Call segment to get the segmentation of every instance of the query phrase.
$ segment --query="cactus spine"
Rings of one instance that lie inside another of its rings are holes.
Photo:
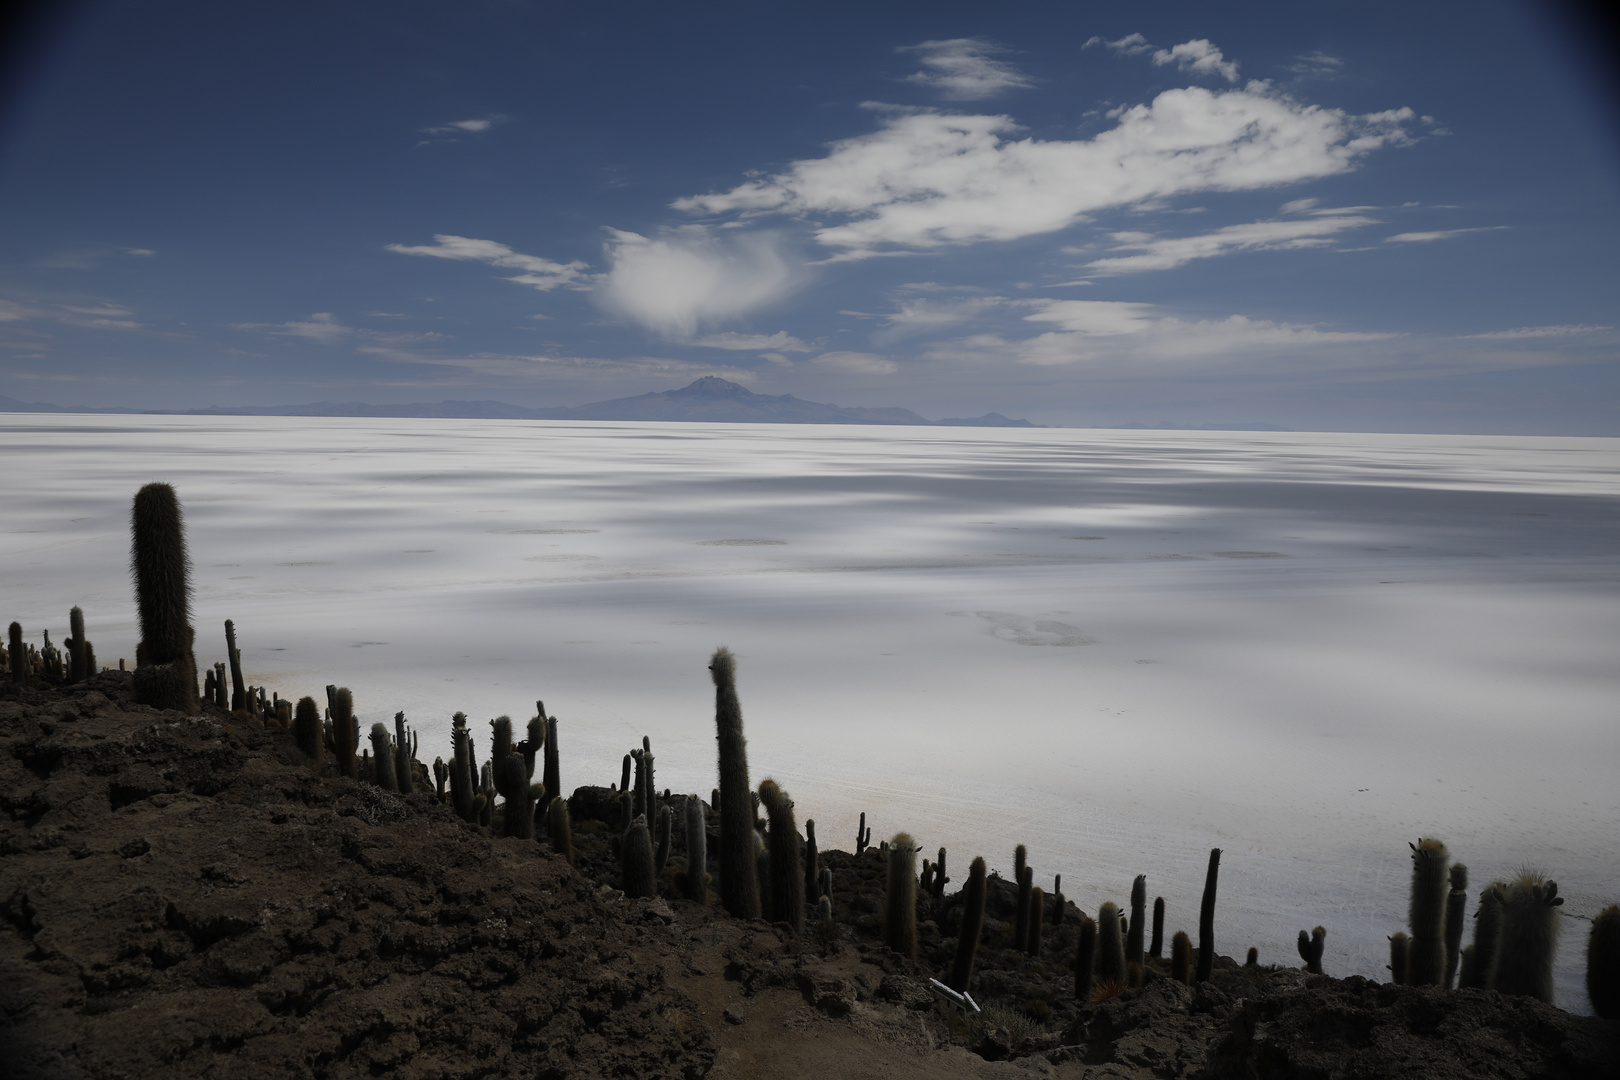
[[[374,783],[379,787],[388,791],[397,791],[397,776],[393,767],[392,741],[384,724],[377,722],[372,725],[370,736],[372,750]]]
[[[1027,863],[1027,849],[1022,843],[1015,847],[1014,882],[1017,888],[1017,897],[1015,909],[1015,925],[1013,947],[1021,952],[1025,949],[1027,940],[1029,896],[1032,883],[1031,873]]]
[[[1081,915],[1079,925],[1075,972],[1075,996],[1077,1001],[1083,1004],[1089,1001],[1093,986],[1098,934],[1095,921],[1088,917]]]
[[[701,905],[706,905],[708,900],[707,885],[707,829],[702,803],[695,794],[686,798],[683,812],[686,859],[686,868],[677,880],[683,894],[689,899]]]
[[[916,907],[916,864],[917,846],[908,833],[898,833],[888,844],[884,929],[886,941],[890,948],[908,958],[915,959],[917,948]]]
[[[757,877],[752,803],[741,711],[735,688],[735,661],[728,649],[721,647],[713,656],[709,669],[716,688],[716,716],[721,799],[721,898],[723,906],[734,917],[748,919],[760,917],[759,884]]]
[[[1211,849],[1203,895],[1201,901],[1199,929],[1199,946],[1196,977],[1198,982],[1208,981],[1212,973],[1215,953],[1214,936],[1214,915],[1221,848]]]
[[[1097,944],[1096,965],[1098,979],[1105,984],[1113,983],[1124,984],[1126,976],[1126,963],[1124,942],[1120,924],[1120,909],[1110,901],[1100,907],[1097,917]]]
[[[1044,890],[1039,887],[1033,887],[1030,892],[1028,919],[1028,931],[1025,952],[1031,957],[1039,957],[1042,941],[1045,900]]]
[[[1191,940],[1185,932],[1178,930],[1172,938],[1171,953],[1171,970],[1172,978],[1184,984],[1189,984],[1191,976],[1191,957],[1192,949]]]
[[[1317,926],[1308,934],[1303,929],[1299,933],[1297,946],[1300,956],[1304,960],[1307,972],[1314,974],[1323,974],[1321,962],[1325,946],[1325,927]]]
[[[338,687],[333,689],[331,697],[331,707],[335,753],[339,770],[345,777],[357,778],[357,766],[356,755],[359,737],[357,722],[354,717],[352,695],[348,688]]]
[[[575,856],[572,841],[571,820],[566,799],[556,798],[550,801],[546,813],[546,821],[548,837],[553,851],[564,858],[570,866],[574,866]]]
[[[1620,905],[1611,905],[1594,918],[1587,953],[1586,987],[1593,1012],[1601,1018],[1613,1021],[1620,1018]]]
[[[141,633],[134,684],[136,701],[161,709],[175,709],[194,716],[199,710],[196,666],[192,651],[194,637],[190,622],[189,566],[180,503],[171,485],[154,482],[146,485],[134,496],[131,521],[132,530],[131,563],[136,589]]]
[[[1446,965],[1443,986],[1449,990],[1456,985],[1461,953],[1461,941],[1465,923],[1468,879],[1467,866],[1457,863],[1451,866],[1449,873],[1450,889],[1446,901],[1445,930]]]
[[[773,780],[767,779],[759,786],[760,797],[768,815],[772,912],[771,921],[785,922],[796,932],[802,931],[804,924],[804,900],[806,887],[792,800]]]
[[[1407,984],[1410,939],[1405,932],[1398,932],[1389,938],[1390,944],[1390,959],[1391,983],[1398,985]]]
[[[295,708],[294,728],[296,743],[318,773],[324,761],[324,733],[321,715],[313,697],[305,696],[299,700]]]
[[[1434,839],[1422,839],[1412,847],[1413,871],[1408,920],[1412,933],[1408,947],[1407,980],[1410,985],[1442,985],[1445,979],[1446,958],[1445,941],[1445,919],[1448,890],[1448,853],[1443,843]]]
[[[652,839],[644,822],[638,818],[625,833],[621,848],[621,861],[623,890],[627,896],[634,898],[646,898],[654,896],[655,886],[654,855]]]
[[[1534,871],[1524,871],[1508,888],[1503,896],[1500,940],[1496,960],[1495,989],[1502,993],[1532,996],[1550,1005],[1554,1003],[1553,967],[1561,921],[1558,909],[1564,899],[1557,896],[1557,884]]]
[[[948,984],[954,990],[964,993],[969,990],[978,943],[982,935],[987,893],[986,867],[982,857],[976,857],[971,864],[969,877],[963,892],[963,910],[958,942]]]
[[[1126,938],[1126,962],[1140,965],[1143,961],[1146,899],[1145,875],[1139,875],[1134,879],[1131,894],[1131,911]]]

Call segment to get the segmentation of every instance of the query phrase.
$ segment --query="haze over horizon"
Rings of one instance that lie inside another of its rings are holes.
[[[1620,141],[1608,87],[1571,39],[1573,25],[1530,3],[1187,6],[836,4],[798,11],[728,3],[690,10],[635,3],[567,11],[529,2],[449,9],[367,3],[266,8],[109,1],[82,4],[41,36],[0,117],[0,395],[27,401],[143,408],[490,400],[543,409],[668,390],[712,374],[766,394],[951,417],[996,412],[1045,424],[1267,422],[1296,429],[1568,435],[1620,435]]]

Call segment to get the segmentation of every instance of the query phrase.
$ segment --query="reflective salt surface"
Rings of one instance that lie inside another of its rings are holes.
[[[706,793],[715,784],[708,654],[721,643],[737,652],[754,779],[778,777],[827,846],[849,847],[863,809],[878,839],[903,829],[949,854],[958,882],[975,853],[1009,874],[1014,843],[1027,843],[1040,884],[1061,872],[1066,894],[1086,908],[1125,899],[1136,872],[1169,903],[1169,928],[1193,931],[1208,848],[1224,848],[1216,945],[1236,957],[1255,944],[1264,962],[1294,963],[1297,931],[1325,924],[1328,971],[1382,975],[1389,934],[1404,926],[1409,840],[1438,835],[1472,871],[1473,889],[1526,863],[1547,869],[1566,896],[1559,1001],[1581,1011],[1586,917],[1620,897],[1619,815],[1620,440],[1584,439],[261,418],[45,417],[0,415],[0,617],[65,637],[68,606],[81,603],[101,661],[133,656],[136,635],[125,560],[129,496],[151,479],[175,483],[188,514],[202,664],[223,658],[222,620],[236,619],[249,679],[294,697],[348,684],[367,723],[406,710],[428,758],[446,752],[450,713],[466,710],[485,747],[490,716],[529,717],[536,697],[561,718],[565,786],[616,781],[621,753],[651,735],[660,785]]]

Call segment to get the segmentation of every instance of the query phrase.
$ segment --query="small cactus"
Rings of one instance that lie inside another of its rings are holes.
[[[1097,942],[1096,965],[1098,979],[1103,983],[1124,983],[1126,978],[1126,963],[1124,941],[1120,925],[1121,919],[1120,909],[1113,902],[1105,902],[1099,910],[1097,917]]]
[[[943,897],[944,887],[951,879],[947,876],[946,867],[947,853],[945,847],[939,847],[937,854],[933,886],[933,892],[936,899]]]
[[[1039,957],[1042,942],[1045,895],[1043,889],[1037,886],[1030,890],[1028,917],[1028,926],[1025,953],[1031,957]]]
[[[16,685],[26,684],[29,680],[28,655],[24,640],[23,629],[19,622],[12,621],[8,629],[8,664],[12,681]]]
[[[397,777],[393,764],[392,741],[385,725],[377,721],[371,728],[370,737],[372,749],[374,784],[387,791],[398,791]]]
[[[983,857],[976,857],[971,864],[969,877],[963,892],[963,910],[956,952],[947,985],[958,992],[965,993],[969,990],[978,943],[982,935],[987,893],[986,868]]]
[[[1171,975],[1173,979],[1184,984],[1190,983],[1191,975],[1191,961],[1192,947],[1190,937],[1183,931],[1177,931],[1172,938],[1171,949]]]
[[[916,905],[916,864],[917,846],[908,833],[899,833],[888,843],[884,930],[886,943],[896,952],[908,958],[915,959],[917,950]]]
[[[1257,969],[1259,964],[1259,956],[1257,947],[1251,946],[1247,952],[1244,967],[1252,969]],[[1137,967],[1139,971],[1139,965],[1132,965]],[[1133,983],[1132,985],[1138,985]]]
[[[819,882],[819,855],[815,831],[815,819],[807,819],[805,823],[805,840],[804,875],[806,902],[814,904],[819,898],[818,890]]]
[[[231,676],[231,703],[230,707],[233,712],[248,708],[246,686],[241,667],[240,651],[237,646],[234,621],[225,619],[225,627],[229,668]]]
[[[1561,923],[1558,907],[1564,902],[1557,894],[1556,883],[1533,871],[1524,871],[1508,887],[1503,897],[1501,930],[1496,962],[1494,988],[1501,993],[1534,997],[1550,1005],[1554,1003],[1553,965]]]
[[[299,700],[295,708],[294,725],[295,739],[300,749],[309,760],[317,773],[321,770],[324,760],[324,733],[321,715],[313,697],[305,696]]]
[[[759,787],[761,802],[767,811],[769,826],[771,921],[785,922],[796,932],[802,931],[804,924],[804,899],[806,888],[803,876],[804,870],[795,820],[793,800],[771,779],[766,779]]]
[[[1410,939],[1406,932],[1402,931],[1390,936],[1390,959],[1391,983],[1398,985],[1407,984]]]
[[[467,822],[476,822],[478,815],[473,802],[477,794],[476,771],[473,763],[471,739],[466,726],[466,715],[458,711],[452,718],[453,759],[450,765],[450,784],[452,805],[457,815]]]
[[[1475,916],[1472,975],[1463,985],[1481,989],[1493,988],[1495,984],[1495,973],[1501,926],[1501,904],[1507,885],[1496,881],[1481,892]]]
[[[656,877],[654,867],[654,853],[652,839],[645,823],[639,818],[631,824],[624,836],[621,847],[621,863],[623,890],[629,898],[648,898],[654,896]]]
[[[657,817],[655,844],[655,873],[661,875],[664,871],[671,848],[673,821],[673,812],[668,804],[659,806]]]
[[[1056,874],[1054,878],[1053,895],[1053,915],[1051,923],[1052,932],[1056,933],[1062,924],[1065,913],[1066,900],[1061,890],[1061,874]]]
[[[1199,929],[1199,944],[1196,979],[1200,983],[1208,981],[1212,975],[1215,952],[1214,933],[1214,916],[1221,849],[1211,849],[1208,866],[1205,886],[1201,901]]]
[[[1586,986],[1593,1012],[1600,1017],[1611,1021],[1620,1019],[1620,905],[1611,905],[1594,917],[1587,953]]]
[[[707,829],[702,803],[695,794],[686,798],[683,814],[686,860],[686,866],[677,879],[677,885],[685,897],[701,905],[706,905],[708,901],[707,884]]]
[[[330,696],[333,731],[334,749],[338,768],[342,775],[352,778],[357,778],[356,754],[359,736],[357,723],[354,717],[352,693],[347,687],[334,687]]]
[[[505,755],[494,759],[496,788],[505,801],[502,823],[502,836],[533,840],[533,799],[521,754],[510,752]]]
[[[1028,928],[1028,911],[1030,890],[1032,885],[1032,875],[1027,863],[1027,849],[1022,843],[1015,847],[1014,882],[1017,888],[1017,899],[1015,903],[1015,916],[1013,948],[1020,951],[1025,950]]]
[[[857,828],[856,849],[855,855],[859,856],[864,853],[870,842],[871,831],[866,824],[866,813],[861,811]]]
[[[572,840],[571,820],[566,799],[556,798],[550,801],[546,813],[547,833],[553,852],[561,856],[570,866],[574,866],[575,858]]]
[[[1097,928],[1095,922],[1089,917],[1081,916],[1079,924],[1075,971],[1075,999],[1083,1004],[1089,1002],[1092,992],[1097,941]]]
[[[415,774],[413,765],[418,745],[416,734],[408,730],[405,723],[405,714],[401,711],[395,715],[395,754],[396,790],[403,794],[413,794],[415,789]]]
[[[1297,946],[1300,956],[1304,960],[1307,972],[1314,974],[1324,974],[1321,962],[1325,946],[1325,927],[1318,926],[1308,933],[1302,929],[1299,933]]]
[[[138,648],[134,688],[136,701],[161,709],[174,709],[194,716],[199,710],[196,663],[192,653],[194,633],[190,624],[190,562],[187,552],[180,503],[171,485],[160,483],[146,484],[133,498],[131,564],[136,587],[141,636]]]
[[[73,606],[70,610],[70,635],[65,643],[68,647],[69,657],[68,681],[75,683],[85,680],[94,674],[87,669],[84,658],[85,636],[83,612],[79,606]]]
[[[1165,899],[1161,896],[1156,898],[1154,903],[1150,955],[1155,960],[1161,959],[1163,954],[1165,903]]]
[[[1134,879],[1131,894],[1131,911],[1126,939],[1126,955],[1127,963],[1142,964],[1144,952],[1144,938],[1146,907],[1146,894],[1145,875],[1139,875]]]
[[[1454,862],[1449,871],[1450,890],[1446,900],[1445,931],[1446,967],[1442,984],[1447,990],[1456,986],[1462,948],[1461,941],[1465,924],[1468,880],[1467,866]]]

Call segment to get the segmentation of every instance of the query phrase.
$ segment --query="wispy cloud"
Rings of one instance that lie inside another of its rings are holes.
[[[686,226],[652,238],[612,228],[606,254],[610,265],[594,294],[605,309],[628,318],[671,339],[691,339],[702,326],[733,319],[780,301],[796,287],[803,275],[797,263],[786,255],[783,237],[768,231],[710,230],[701,226]]]
[[[1082,47],[1084,49],[1099,45],[1121,55],[1137,55],[1154,49],[1142,33],[1133,33],[1113,41],[1107,41],[1099,36],[1094,36],[1086,41]]]
[[[462,120],[421,128],[421,133],[438,136],[454,136],[480,133],[488,130],[506,118],[498,113],[485,117]]]
[[[1138,252],[1130,255],[1106,257],[1089,262],[1086,267],[1096,274],[1113,275],[1175,268],[1193,261],[1244,251],[1293,250],[1331,246],[1333,237],[1342,232],[1378,223],[1376,219],[1354,214],[1324,214],[1299,220],[1269,220],[1229,226],[1198,235],[1183,237],[1158,237],[1142,232],[1117,232],[1112,234],[1113,250]]]
[[[1174,46],[1168,50],[1160,49],[1154,52],[1152,59],[1155,66],[1165,66],[1173,63],[1182,71],[1198,75],[1218,75],[1230,82],[1236,82],[1238,78],[1238,63],[1225,59],[1221,50],[1207,39],[1195,39]]]
[[[1465,234],[1488,231],[1496,231],[1508,228],[1508,226],[1490,226],[1442,230],[1406,232],[1386,237],[1384,243],[1423,243],[1441,240]]]
[[[1321,76],[1337,74],[1343,69],[1345,61],[1341,58],[1332,56],[1319,51],[1301,55],[1287,68],[1293,74]]]
[[[816,347],[782,331],[770,335],[729,332],[708,335],[692,341],[691,345],[732,351],[766,351],[806,353],[815,351]]]
[[[886,357],[878,354],[853,351],[829,351],[807,361],[813,366],[843,373],[863,375],[887,375],[899,371],[899,365]]]
[[[1615,330],[1613,326],[1582,324],[1554,325],[1525,327],[1468,335],[1472,339],[1497,340],[1516,340],[1546,338],[1555,338],[1588,335]]]
[[[673,207],[690,212],[752,219],[773,212],[818,219],[815,239],[849,258],[1022,237],[1062,230],[1095,212],[1194,192],[1256,190],[1347,172],[1374,149],[1411,142],[1405,126],[1414,116],[1409,108],[1357,116],[1339,110],[1305,105],[1254,82],[1244,89],[1218,92],[1196,87],[1164,91],[1150,103],[1117,110],[1114,127],[1088,140],[1050,141],[1018,137],[1019,127],[1007,116],[946,114],[930,110],[886,110],[878,131],[834,142],[824,157],[797,161],[776,175],[751,180],[728,191],[679,199]]]
[[[906,77],[905,81],[936,89],[948,100],[979,100],[993,97],[1007,90],[1031,87],[1034,82],[1009,62],[997,58],[1009,50],[979,38],[958,38],[945,40],[933,40],[898,48],[897,52],[918,54],[924,69]]]
[[[0,299],[0,322],[52,322],[95,329],[114,330],[142,330],[146,325],[131,317],[134,313],[126,307],[107,303],[85,304],[57,304],[21,303]]]
[[[232,329],[307,340],[323,345],[353,344],[356,352],[394,357],[404,355],[408,360],[417,358],[407,350],[412,346],[444,340],[444,335],[432,332],[394,331],[381,331],[344,324],[333,312],[313,313],[307,320],[295,320],[277,323],[232,323]]]
[[[580,261],[560,263],[542,257],[522,254],[499,242],[447,234],[435,234],[433,245],[388,244],[387,250],[401,254],[433,257],[462,261],[476,261],[502,268],[523,271],[505,279],[546,291],[580,282],[584,277],[589,265]]]

